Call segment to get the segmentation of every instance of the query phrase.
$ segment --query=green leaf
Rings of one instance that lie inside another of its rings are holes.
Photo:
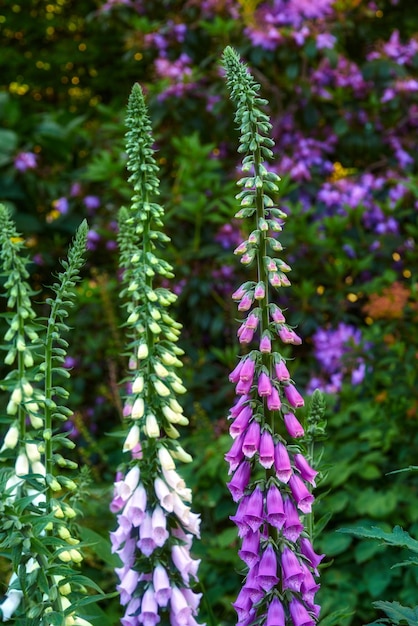
[[[385,612],[390,619],[396,624],[400,624],[405,620],[409,626],[418,626],[418,607],[412,608],[403,606],[397,602],[392,602],[379,601],[372,603],[376,608],[381,610]]]
[[[121,567],[120,558],[115,554],[111,552],[111,548],[110,541],[102,536],[100,534],[89,528],[83,527],[79,527],[79,531],[82,541],[89,545],[94,553],[105,563],[112,568]]]
[[[336,532],[344,533],[348,533],[358,537],[360,537],[381,540],[387,544],[399,547],[406,547],[414,552],[418,553],[418,542],[410,536],[408,532],[404,531],[400,526],[395,526],[390,534],[389,533],[377,527],[373,527],[369,528],[346,528],[340,529]]]

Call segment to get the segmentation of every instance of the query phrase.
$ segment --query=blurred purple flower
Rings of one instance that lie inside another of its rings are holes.
[[[67,198],[65,197],[60,197],[52,202],[53,207],[62,215],[66,215],[68,213],[69,209],[69,203]]]
[[[36,154],[32,152],[21,152],[16,155],[14,162],[15,169],[21,172],[24,172],[29,169],[35,169],[37,166],[37,158],[38,158]]]
[[[90,215],[94,213],[94,211],[100,207],[100,198],[97,196],[92,195],[88,195],[83,198],[83,200],[84,204]]]

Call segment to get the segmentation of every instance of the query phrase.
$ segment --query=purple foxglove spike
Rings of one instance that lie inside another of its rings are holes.
[[[311,565],[314,570],[315,574],[318,575],[317,568],[320,563],[325,556],[324,554],[320,555],[316,553],[313,548],[312,544],[308,538],[300,538],[300,549],[302,554],[307,558]]]
[[[259,562],[251,568],[247,576],[245,581],[244,588],[250,596],[252,602],[255,604],[265,595],[259,584],[258,579],[258,574]]]
[[[259,553],[260,547],[260,533],[251,531],[246,534],[243,540],[241,549],[239,550],[238,554],[242,561],[243,560],[250,569],[258,562],[260,557]]]
[[[153,626],[160,622],[160,617],[158,614],[158,605],[155,598],[155,594],[153,589],[150,586],[145,592],[142,599],[141,608],[141,612],[139,616],[140,622],[145,626]]]
[[[292,474],[292,470],[288,453],[286,447],[281,441],[275,444],[274,465],[277,478],[284,483],[288,482]]]
[[[279,599],[275,596],[271,601],[268,608],[267,615],[267,619],[265,623],[266,626],[285,626],[285,614],[283,606]]]
[[[282,326],[278,331],[279,338],[286,344],[300,345],[302,343],[302,339],[291,329],[286,326]]]
[[[263,493],[258,486],[249,496],[247,504],[246,511],[243,517],[243,521],[249,526],[252,532],[256,532],[260,527],[264,521],[263,505],[264,497]]]
[[[252,388],[253,381],[251,380],[244,381],[243,379],[240,379],[237,385],[235,390],[237,395],[248,395],[251,390],[251,386]]]
[[[264,372],[262,372],[259,377],[258,380],[258,394],[261,396],[268,396],[271,394],[272,390],[272,386],[271,381],[268,375]]]
[[[271,353],[271,350],[272,346],[270,337],[268,335],[264,335],[261,340],[259,346],[260,352],[265,353]]]
[[[242,299],[246,292],[246,290],[244,287],[244,285],[241,285],[231,296],[234,301],[238,301]]]
[[[244,458],[244,454],[242,450],[242,446],[245,434],[246,433],[242,433],[237,437],[235,438],[232,446],[229,452],[225,455],[225,459],[229,464],[229,469],[228,474],[231,474],[238,466]]]
[[[314,500],[314,496],[310,493],[302,479],[297,475],[293,474],[289,481],[289,485],[294,499],[295,499],[297,506],[302,512],[306,514],[310,513],[312,508],[312,504]]]
[[[189,622],[192,612],[192,607],[188,603],[186,598],[182,591],[177,586],[173,586],[172,589],[171,601],[170,602],[172,615],[174,619],[173,620],[170,614],[170,624],[177,624],[186,626]]]
[[[298,408],[304,406],[304,401],[302,397],[294,385],[289,383],[284,388],[284,392],[289,403],[293,408]]]
[[[248,311],[251,307],[253,303],[253,299],[250,295],[248,291],[240,301],[238,307],[238,311]]]
[[[227,418],[230,419],[236,417],[237,417],[240,412],[243,408],[245,404],[249,399],[250,401],[250,396],[246,395],[242,395],[238,400],[235,405],[232,406],[230,410],[230,416]]]
[[[119,585],[117,585],[117,589],[120,594],[120,602],[123,606],[127,604],[132,599],[132,595],[136,588],[139,580],[139,573],[133,569],[129,569],[121,580]]]
[[[262,300],[265,296],[265,286],[263,282],[259,282],[255,288],[254,294],[254,298],[257,300]]]
[[[167,518],[160,506],[157,505],[152,514],[151,520],[152,524],[152,537],[155,543],[158,547],[162,547],[168,538],[169,537],[169,533],[166,528]]]
[[[260,425],[258,421],[253,420],[249,425],[245,433],[242,448],[244,455],[248,458],[252,458],[259,449],[261,432],[260,431]]]
[[[152,520],[151,516],[148,512],[145,516],[143,521],[139,528],[139,536],[140,538],[137,544],[138,547],[145,556],[150,556],[157,546],[153,538]]]
[[[237,509],[235,516],[230,516],[230,520],[237,524],[239,537],[244,537],[250,531],[249,527],[245,521],[245,516],[247,509],[249,500],[249,496],[244,496],[239,503]]]
[[[314,597],[321,586],[315,581],[313,576],[311,572],[307,566],[302,562],[302,567],[304,576],[300,591],[301,591],[303,600],[310,606],[314,606]]]
[[[290,600],[289,607],[291,616],[294,626],[315,626],[315,622],[306,609],[302,603],[294,597]]]
[[[288,370],[284,361],[280,360],[275,366],[276,375],[278,380],[281,381],[286,381],[290,380],[290,374]]]
[[[265,469],[269,469],[273,466],[274,462],[274,442],[272,436],[269,431],[266,430],[265,429],[261,435],[259,449],[259,462]]]
[[[170,583],[167,572],[164,567],[159,563],[154,570],[153,575],[153,583],[155,594],[155,598],[157,602],[160,607],[166,607],[171,596],[171,590]]]
[[[229,381],[235,383],[237,383],[240,379],[240,375],[244,362],[243,360],[240,360],[234,369],[229,375]]]
[[[304,579],[304,573],[301,565],[295,554],[286,546],[285,546],[282,553],[281,560],[282,573],[283,585],[283,589],[289,589],[296,592],[299,592]]]
[[[267,396],[267,405],[268,409],[272,411],[275,410],[279,410],[281,407],[281,401],[278,389],[273,385],[272,388],[270,396]]]
[[[241,380],[246,381],[253,381],[254,374],[255,370],[255,360],[249,357],[248,357],[243,361],[243,365],[241,370],[240,375]]]
[[[290,498],[285,498],[284,502],[285,522],[282,530],[283,534],[289,541],[294,542],[298,539],[304,528],[304,527],[300,520],[296,507],[293,502]]]
[[[298,453],[294,457],[295,466],[299,471],[302,479],[310,483],[314,488],[316,485],[315,479],[318,473],[318,472],[311,467],[308,462],[302,454]]]
[[[284,506],[282,497],[280,492],[276,485],[272,484],[269,488],[267,492],[266,501],[266,521],[271,525],[279,529],[283,527],[285,520]]]
[[[257,581],[262,589],[263,589],[267,592],[271,590],[278,583],[279,579],[277,576],[277,558],[273,546],[269,543],[262,556],[259,565],[257,577]]]
[[[251,471],[251,464],[247,461],[243,461],[239,466],[235,472],[231,481],[227,485],[228,488],[234,501],[234,502],[238,502],[244,494],[244,492],[248,485],[250,477]]]
[[[246,619],[248,615],[252,608],[253,604],[248,590],[244,586],[239,593],[235,602],[231,603],[237,613],[238,619],[240,622]]]
[[[248,426],[253,415],[252,409],[246,404],[234,420],[229,428],[229,432],[232,438],[236,439],[235,438],[243,433],[247,430]]]
[[[286,413],[283,417],[285,426],[290,436],[294,438],[299,438],[304,436],[305,432],[302,426],[296,417],[293,413]]]

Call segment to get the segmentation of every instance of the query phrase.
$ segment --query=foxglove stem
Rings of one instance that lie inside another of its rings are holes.
[[[312,573],[316,573],[316,566],[307,567],[301,555],[301,541],[307,534],[304,528],[304,514],[310,513],[312,504],[311,483],[315,472],[303,457],[296,440],[289,446],[284,435],[300,439],[305,431],[294,414],[305,402],[291,380],[283,357],[277,350],[277,344],[300,344],[301,340],[287,323],[282,311],[273,302],[273,291],[291,285],[286,275],[290,268],[282,259],[274,258],[276,251],[283,249],[276,239],[286,215],[276,207],[270,195],[278,190],[279,177],[267,169],[265,161],[271,158],[273,142],[267,135],[271,128],[268,116],[259,108],[268,103],[257,95],[260,88],[232,48],[227,47],[222,58],[232,99],[237,104],[235,119],[241,130],[239,152],[244,154],[242,169],[244,176],[237,183],[243,189],[237,194],[241,207],[235,218],[253,220],[248,229],[251,235],[236,248],[235,253],[241,255],[241,263],[249,267],[254,264],[254,280],[245,283],[234,292],[233,299],[239,299],[238,310],[246,313],[238,332],[239,343],[251,346],[254,340],[259,348],[251,350],[252,376],[243,376],[246,360],[232,372],[231,379],[236,385],[236,392],[241,398],[231,410],[230,434],[236,438],[230,453],[225,456],[233,475],[228,484],[233,500],[238,504],[237,514],[233,518],[244,541],[240,556],[250,567],[244,586],[235,604],[239,623],[261,624],[272,619],[273,612],[281,625],[291,618],[296,610],[313,624],[317,621],[318,612],[312,598],[318,586],[313,583]]]
[[[194,625],[200,597],[191,591],[192,579],[197,580],[198,560],[191,558],[192,536],[199,536],[199,517],[190,509],[191,491],[177,472],[175,461],[190,462],[191,458],[177,442],[180,434],[176,427],[187,425],[188,421],[176,396],[186,391],[175,369],[183,365],[178,357],[184,353],[176,344],[181,327],[168,313],[168,308],[177,297],[166,288],[155,285],[173,276],[171,266],[157,255],[157,245],[170,239],[160,231],[164,210],[154,200],[159,188],[158,169],[153,155],[151,126],[141,88],[135,84],[129,99],[126,122],[128,128],[127,139],[128,168],[134,191],[130,208],[120,210],[119,225],[120,265],[123,271],[123,288],[121,292],[128,314],[126,323],[132,352],[129,364],[133,382],[129,385],[123,415],[130,428],[122,449],[132,457],[121,467],[122,475],[115,483],[111,510],[117,514],[118,527],[111,535],[113,550],[120,556],[123,566],[116,570],[119,580],[120,603],[126,607],[122,623],[131,623],[128,616],[135,611],[144,624],[157,624],[164,616],[173,624]]]

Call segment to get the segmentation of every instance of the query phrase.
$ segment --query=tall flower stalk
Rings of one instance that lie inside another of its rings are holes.
[[[244,584],[234,604],[240,625],[261,624],[268,626],[312,626],[317,622],[320,607],[315,604],[314,596],[319,587],[315,578],[322,555],[315,554],[304,518],[310,515],[314,498],[312,491],[317,473],[298,444],[305,432],[296,415],[297,409],[304,405],[304,400],[292,381],[285,359],[279,351],[282,344],[301,344],[301,339],[287,323],[283,312],[275,302],[277,292],[290,284],[287,274],[291,268],[276,254],[283,249],[277,237],[287,215],[276,207],[271,196],[278,191],[279,176],[267,169],[266,163],[273,155],[271,149],[274,143],[268,136],[271,126],[268,116],[260,109],[268,102],[257,95],[260,88],[234,50],[229,47],[224,50],[223,61],[231,97],[236,106],[235,120],[241,131],[239,152],[244,155],[242,166],[243,176],[237,183],[242,189],[237,196],[242,206],[235,216],[248,222],[249,237],[234,250],[243,265],[252,267],[254,278],[241,285],[232,296],[238,303],[238,311],[245,314],[238,331],[238,340],[245,351],[229,378],[236,386],[237,401],[230,411],[230,433],[235,442],[226,456],[232,476],[228,487],[234,501],[238,503],[236,515],[232,518],[242,539],[239,555],[247,567]]]
[[[8,311],[6,317],[9,327],[4,338],[5,364],[12,367],[0,386],[11,395],[6,410],[7,429],[0,452],[2,462],[0,509],[0,550],[11,560],[12,572],[5,599],[0,603],[0,622],[12,621],[23,626],[89,626],[90,622],[79,616],[79,606],[86,603],[86,586],[98,588],[92,581],[78,573],[77,568],[83,558],[74,528],[76,513],[72,505],[78,488],[73,470],[77,464],[61,455],[63,448],[73,448],[74,444],[58,428],[72,413],[63,403],[69,394],[56,379],[70,375],[62,366],[68,344],[62,336],[69,329],[64,321],[74,298],[74,290],[83,261],[88,226],[84,221],[79,228],[66,260],[52,288],[53,296],[45,302],[51,308],[48,318],[35,320],[36,315],[31,302],[32,291],[28,283],[27,259],[24,255],[25,246],[6,208],[0,204],[0,253]]]
[[[157,255],[157,247],[169,239],[160,229],[163,225],[163,208],[154,201],[159,192],[158,167],[154,158],[151,126],[141,88],[135,84],[129,99],[126,122],[128,129],[126,136],[129,178],[134,190],[130,208],[121,208],[119,223],[120,264],[123,271],[123,288],[121,292],[127,311],[126,327],[129,339],[129,376],[126,382],[128,389],[124,405],[124,418],[129,428],[122,449],[129,456],[116,480],[111,508],[117,514],[118,528],[111,534],[112,548],[121,558],[122,566],[117,571],[120,600],[126,611],[120,623],[126,626],[165,624],[184,626],[195,624],[201,594],[192,591],[191,582],[197,579],[198,560],[192,558],[190,553],[193,536],[199,536],[199,516],[190,511],[191,493],[176,470],[176,461],[189,462],[191,458],[178,443],[179,433],[176,426],[189,424],[176,397],[187,392],[176,370],[183,364],[178,358],[184,353],[176,344],[182,327],[169,315],[168,308],[177,298],[161,281],[173,277],[171,265]]]

